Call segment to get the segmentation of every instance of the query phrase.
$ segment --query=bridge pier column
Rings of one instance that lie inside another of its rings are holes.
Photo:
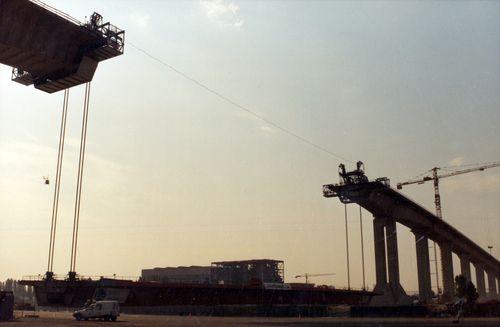
[[[500,300],[500,275],[497,275],[496,279],[497,283],[497,300]]]
[[[485,283],[484,273],[484,269],[482,265],[478,263],[474,263],[476,274],[476,288],[479,295],[479,298],[485,298],[486,294]]]
[[[496,282],[496,274],[494,271],[490,270],[487,271],[488,285],[488,290],[489,288],[488,297],[491,299],[497,299],[498,295],[497,287]]]
[[[459,256],[460,260],[461,273],[467,280],[467,282],[471,281],[471,274],[470,263],[470,259],[469,255],[465,254],[463,254]]]
[[[429,302],[432,297],[431,282],[430,267],[429,254],[428,239],[424,233],[417,231],[413,231],[415,238],[416,249],[417,267],[418,278],[419,296],[420,301],[425,302]]]
[[[374,217],[373,223],[374,237],[375,262],[376,276],[376,284],[375,288],[385,288],[387,284],[387,272],[386,259],[385,244],[384,223],[384,219],[379,217]]]
[[[406,304],[410,303],[409,298],[400,284],[399,277],[398,251],[397,244],[396,223],[394,219],[383,217],[374,217],[373,225],[374,233],[374,242],[376,274],[376,285],[374,291],[381,296],[375,296],[370,303],[372,305],[385,305]],[[387,274],[387,270],[389,270],[389,280]]]
[[[445,301],[451,301],[454,296],[454,279],[451,243],[447,242],[441,242],[439,244],[441,255],[441,261],[443,289],[442,300]]]
[[[399,285],[400,279],[399,271],[398,248],[397,241],[396,222],[392,219],[386,221],[386,237],[387,249],[388,271],[389,283],[391,287],[395,287]]]
[[[386,235],[387,249],[388,269],[389,285],[392,291],[396,303],[401,303],[408,299],[407,295],[400,283],[399,261],[398,250],[396,222],[394,219],[386,219]]]

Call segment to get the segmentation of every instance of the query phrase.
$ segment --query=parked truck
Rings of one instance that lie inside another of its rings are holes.
[[[110,321],[116,321],[119,314],[119,305],[118,301],[97,301],[93,303],[80,310],[74,311],[73,316],[78,320],[100,319]]]

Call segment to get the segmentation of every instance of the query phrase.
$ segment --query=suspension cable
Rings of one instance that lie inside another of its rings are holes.
[[[75,272],[77,247],[78,235],[80,212],[81,194],[82,189],[84,161],[85,157],[86,139],[87,132],[88,112],[89,108],[90,86],[90,82],[87,82],[85,88],[84,107],[83,112],[82,127],[80,144],[79,163],[77,177],[77,182],[75,204],[73,227],[72,243],[71,258],[70,268],[70,272]]]
[[[350,272],[349,253],[349,248],[348,231],[347,212],[347,206],[348,205],[344,204],[345,218],[345,222],[346,240],[346,246],[347,264],[347,271],[348,285],[348,289],[350,289]]]
[[[363,286],[363,290],[366,290],[365,274],[365,270],[364,251],[364,244],[363,231],[362,212],[362,208],[363,207],[359,206],[359,212],[360,224],[360,228],[361,248],[361,252],[362,266]]]
[[[51,225],[48,256],[47,268],[47,272],[53,272],[53,264],[55,244],[57,222],[60,188],[61,174],[63,158],[65,136],[67,116],[68,103],[69,95],[69,89],[65,89],[64,91],[63,108],[61,117],[61,121],[59,141],[57,162],[56,169],[56,178],[54,188],[54,193],[52,210]]]

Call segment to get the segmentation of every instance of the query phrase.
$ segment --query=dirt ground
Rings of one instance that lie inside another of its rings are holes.
[[[29,317],[33,313],[21,312],[15,312],[16,319],[12,321],[0,323],[0,327],[7,326],[82,326],[86,327],[95,326],[105,326],[109,325],[118,327],[133,326],[211,326],[291,326],[295,327],[308,326],[358,326],[369,327],[392,326],[457,326],[453,324],[451,318],[405,318],[401,319],[381,318],[335,318],[331,317],[319,318],[272,318],[250,317],[212,317],[190,316],[164,316],[142,315],[121,315],[116,322],[92,321],[76,321],[69,312],[37,312],[38,317]],[[461,321],[458,326],[492,326],[500,327],[500,318],[468,318]]]

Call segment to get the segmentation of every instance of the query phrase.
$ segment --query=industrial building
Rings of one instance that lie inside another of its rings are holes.
[[[280,260],[262,259],[258,259],[254,260],[234,261],[212,262],[211,278],[214,283],[234,285],[248,285],[254,283],[284,283],[284,262]]]
[[[153,281],[165,283],[183,283],[206,284],[246,285],[258,283],[284,283],[284,262],[280,260],[262,259],[255,259],[253,260],[212,262],[210,266],[187,266],[146,269],[142,269],[141,279],[144,281]]]

